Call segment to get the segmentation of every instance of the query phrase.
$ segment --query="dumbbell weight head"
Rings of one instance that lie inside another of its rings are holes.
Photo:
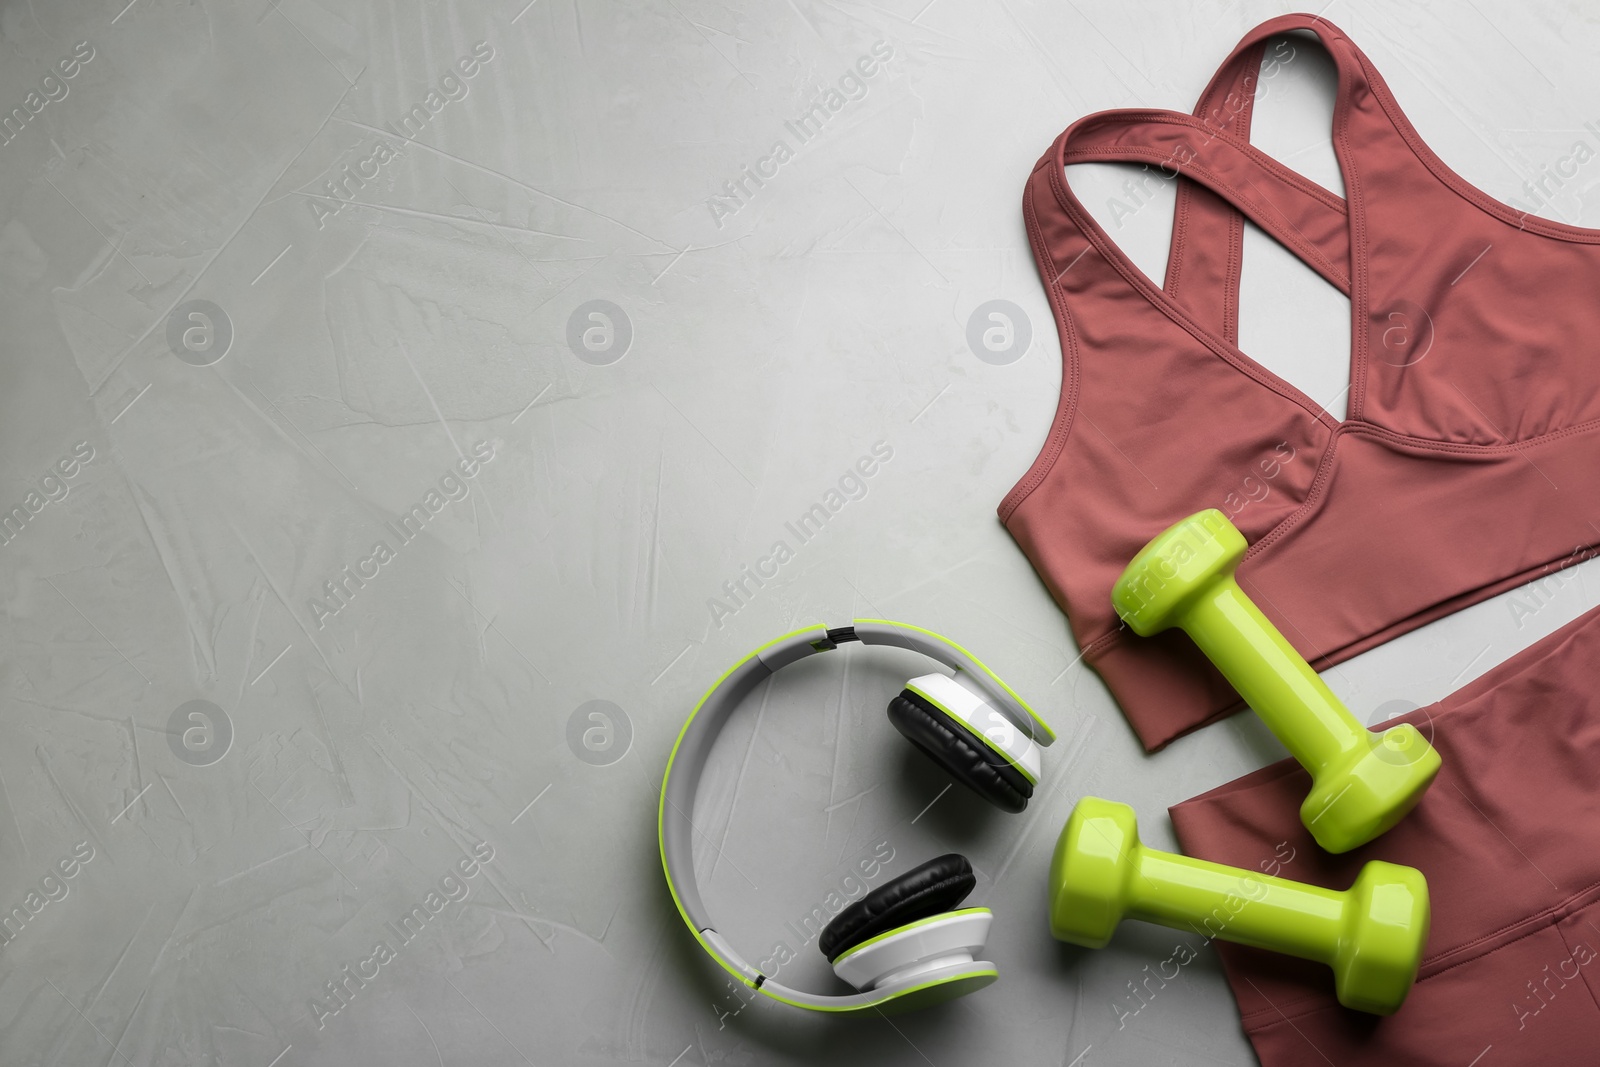
[[[1431,923],[1429,895],[1424,876],[1417,869],[1379,861],[1368,861],[1349,890],[1345,914],[1346,936],[1342,938],[1331,964],[1334,972],[1336,993],[1340,1003],[1352,1009],[1386,1015],[1397,1011],[1414,983]]]
[[[1368,746],[1354,751],[1349,758],[1314,775],[1313,787],[1301,806],[1301,820],[1319,842],[1352,842],[1352,846],[1373,840],[1390,829],[1415,807],[1434,780],[1441,766],[1441,756],[1412,724],[1402,723],[1381,733],[1367,731]]]
[[[1078,802],[1059,836],[1049,869],[1051,934],[1056,939],[1091,948],[1102,948],[1108,943],[1125,914],[1130,899],[1129,884],[1137,870],[1135,858],[1140,847],[1136,816],[1131,807],[1087,796]]]
[[[1178,624],[1193,601],[1207,592],[1217,580],[1232,576],[1249,547],[1241,532],[1215,508],[1194,514],[1161,532],[1134,556],[1113,587],[1112,600],[1118,614],[1139,636],[1151,636]]]

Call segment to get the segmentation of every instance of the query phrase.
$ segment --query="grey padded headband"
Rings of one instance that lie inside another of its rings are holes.
[[[678,910],[703,947],[724,967],[761,992],[798,1006],[824,1010],[853,1010],[890,999],[900,991],[886,988],[847,996],[821,995],[790,989],[768,979],[732,949],[713,927],[693,874],[693,843],[698,831],[692,820],[693,805],[711,748],[735,708],[762,682],[782,668],[815,653],[832,650],[839,644],[856,639],[867,645],[886,645],[918,652],[965,676],[1038,744],[1046,747],[1056,739],[1054,733],[1010,687],[961,647],[932,631],[887,620],[855,620],[852,626],[832,630],[820,625],[789,633],[755,650],[728,670],[702,698],[681,731],[664,776],[658,814],[658,833],[664,871]],[[941,977],[938,972],[919,977],[922,982]],[[950,974],[959,974],[965,967],[953,966]]]

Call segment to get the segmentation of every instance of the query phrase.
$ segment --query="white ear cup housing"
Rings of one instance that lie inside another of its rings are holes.
[[[886,932],[850,949],[833,962],[834,972],[855,989],[865,992],[891,985],[913,984],[918,978],[952,966],[977,964],[992,969],[993,964],[978,959],[984,947],[992,920],[992,912],[987,908],[968,908],[929,917]]]
[[[1035,785],[1039,782],[1041,771],[1041,750],[1026,726],[1020,724],[996,706],[976,688],[963,684],[959,671],[954,677],[938,673],[916,677],[906,683],[906,687],[966,726]]]

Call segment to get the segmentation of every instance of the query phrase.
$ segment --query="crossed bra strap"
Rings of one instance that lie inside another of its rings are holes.
[[[1238,340],[1238,298],[1245,214],[1206,187],[1179,177],[1170,253],[1164,287],[1204,324],[1236,344]],[[1340,77],[1340,99],[1345,98],[1347,84],[1353,92],[1366,89],[1365,73],[1346,51],[1352,44],[1328,24],[1313,17],[1289,15],[1263,24],[1244,38],[1220,67],[1201,95],[1193,114],[1219,136],[1248,148],[1259,76],[1268,39],[1294,29],[1307,29],[1317,34],[1335,60]],[[1340,245],[1328,255],[1336,265],[1348,262],[1348,245],[1343,218],[1338,221]],[[1345,203],[1316,185],[1313,192],[1331,198],[1342,215]],[[1285,170],[1268,158],[1268,169]],[[1339,286],[1348,295],[1348,284]]]
[[[1166,286],[1170,294],[1178,284],[1186,306],[1199,317],[1212,313],[1224,286],[1236,292],[1239,276],[1238,240],[1242,230],[1242,212],[1305,260],[1313,269],[1348,295],[1349,244],[1344,200],[1287,169],[1253,147],[1220,134],[1200,119],[1163,111],[1115,111],[1092,116],[1070,130],[1062,152],[1063,163],[1115,161],[1142,162],[1191,180],[1186,189],[1188,234],[1175,227],[1174,251]],[[1231,234],[1232,249],[1224,258],[1208,230]],[[1236,331],[1236,313],[1230,325]]]
[[[1080,162],[1129,162],[1142,164],[1179,183],[1164,291],[1180,315],[1189,317],[1197,334],[1216,334],[1236,346],[1244,219],[1249,218],[1345,295],[1361,299],[1351,281],[1351,240],[1366,247],[1366,219],[1349,217],[1345,199],[1257,150],[1248,140],[1260,65],[1268,39],[1299,29],[1314,32],[1334,60],[1339,77],[1332,124],[1334,147],[1347,181],[1360,181],[1361,168],[1350,165],[1352,155],[1381,152],[1392,141],[1410,141],[1403,117],[1397,126],[1386,86],[1354,44],[1331,24],[1313,15],[1293,14],[1271,19],[1247,34],[1217,71],[1192,114],[1156,109],[1120,109],[1085,116],[1067,129],[1039,162],[1057,195],[1037,200],[1038,221],[1055,250],[1067,257],[1050,272],[1059,284],[1080,251],[1096,245],[1102,260],[1066,280],[1064,291],[1098,286],[1146,288],[1149,281],[1129,270],[1111,240],[1065,189],[1062,167]],[[1323,407],[1286,383],[1265,381],[1266,385],[1314,413]],[[1352,411],[1365,390],[1365,366],[1353,368]],[[1231,352],[1220,351],[1224,359],[1238,362]]]

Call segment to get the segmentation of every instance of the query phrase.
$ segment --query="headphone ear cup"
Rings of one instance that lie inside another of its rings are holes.
[[[969,861],[961,854],[951,853],[932,859],[884,884],[843,910],[825,926],[818,938],[818,947],[831,963],[862,943],[898,927],[955,909],[975,887],[976,879]]]
[[[968,727],[911,690],[905,689],[888,706],[888,717],[897,730],[962,784],[1003,810],[1014,813],[1023,811],[1033,793],[1033,784],[1002,756],[987,745]]]

